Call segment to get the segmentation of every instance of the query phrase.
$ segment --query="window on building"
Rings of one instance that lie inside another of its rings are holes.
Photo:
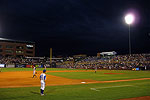
[[[32,55],[25,55],[28,57],[32,57]]]
[[[25,53],[21,50],[17,50],[16,53],[18,54],[20,54]]]
[[[0,52],[3,52],[2,48],[1,50],[0,48]]]
[[[32,45],[26,45],[27,49],[33,49],[34,46]]]
[[[16,46],[16,49],[23,49],[23,46]]]
[[[23,57],[23,55],[16,55],[16,57]]]
[[[32,51],[26,51],[26,53],[32,54],[34,52]]]
[[[14,56],[12,55],[7,54],[4,56],[9,57]]]
[[[27,49],[33,49],[33,47],[27,47]]]
[[[11,45],[6,45],[6,48],[13,48],[13,46]]]
[[[6,53],[13,53],[13,50],[5,50]]]

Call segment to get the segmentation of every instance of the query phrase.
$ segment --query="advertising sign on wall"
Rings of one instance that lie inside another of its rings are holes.
[[[24,64],[18,64],[17,63],[16,68],[25,68],[27,66]]]
[[[1,69],[2,68],[5,67],[5,64],[0,64]]]
[[[32,65],[26,65],[26,68],[32,68]]]
[[[6,67],[9,68],[15,68],[15,64],[7,64]]]

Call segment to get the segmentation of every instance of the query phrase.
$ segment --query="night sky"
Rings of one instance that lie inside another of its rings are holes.
[[[130,12],[134,13],[136,17],[134,22],[131,26],[131,35],[132,53],[150,53],[150,4],[149,0],[0,0],[0,37],[3,38],[14,39],[18,40],[31,41],[35,42],[36,48],[36,56],[49,56],[49,48],[53,48],[53,55],[57,56],[58,55],[67,55],[84,54],[96,56],[97,52],[110,51],[115,51],[119,54],[129,54],[128,45],[128,39],[129,34],[128,25],[125,23],[124,18],[127,13]]]

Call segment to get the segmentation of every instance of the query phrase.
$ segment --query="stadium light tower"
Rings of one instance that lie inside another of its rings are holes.
[[[131,55],[131,45],[130,32],[130,27],[131,25],[134,21],[134,15],[130,13],[131,14],[127,14],[125,17],[125,22],[128,24],[129,28],[129,55]]]

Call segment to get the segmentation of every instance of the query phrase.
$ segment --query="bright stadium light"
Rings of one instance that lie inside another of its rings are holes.
[[[130,25],[131,24],[134,22],[134,15],[133,14],[129,14],[125,16],[125,22]]]
[[[134,15],[130,13],[131,14],[127,14],[125,17],[125,21],[129,26],[129,55],[131,55],[131,45],[130,32],[130,26],[134,21],[135,20]]]

